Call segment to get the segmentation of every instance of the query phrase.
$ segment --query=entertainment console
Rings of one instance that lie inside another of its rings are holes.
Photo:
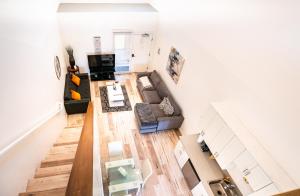
[[[95,54],[91,55],[88,55],[88,60],[90,72],[90,76],[92,81],[101,80],[114,80],[115,78],[114,74],[115,70],[115,54]]]

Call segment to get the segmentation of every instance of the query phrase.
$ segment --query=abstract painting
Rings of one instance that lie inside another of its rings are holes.
[[[181,72],[183,68],[183,65],[185,60],[180,54],[174,47],[172,47],[170,52],[167,64],[167,70],[169,74],[175,83],[177,84],[179,80]]]

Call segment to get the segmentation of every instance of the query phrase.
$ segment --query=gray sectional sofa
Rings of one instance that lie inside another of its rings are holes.
[[[184,118],[181,113],[181,109],[180,108],[172,96],[166,85],[161,78],[159,74],[155,71],[151,72],[146,72],[138,73],[136,83],[137,81],[137,87],[140,94],[144,102],[145,103],[137,103],[134,108],[134,110],[139,127],[141,133],[146,133],[158,131],[178,128],[182,125]],[[174,109],[174,113],[171,115],[166,115],[163,111],[159,106],[164,97],[168,97],[169,100]],[[152,84],[152,88],[144,88],[140,80],[141,76],[147,76]]]

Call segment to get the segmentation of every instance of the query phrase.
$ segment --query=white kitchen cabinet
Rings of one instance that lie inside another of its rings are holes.
[[[250,194],[247,196],[269,196],[279,193],[279,192],[275,185],[273,183],[265,187],[260,190]]]
[[[224,126],[219,132],[213,140],[209,147],[211,152],[214,156],[220,153],[231,140],[234,136],[234,135],[230,128],[226,126]]]
[[[182,144],[181,141],[178,141],[174,150],[174,153],[177,161],[181,169],[183,167],[186,162],[186,160],[187,162],[189,158],[187,153],[186,153]]]
[[[236,136],[224,147],[224,148],[221,152],[214,155],[218,163],[222,169],[226,169],[226,168],[231,162],[235,160],[235,158],[245,150],[245,148],[244,146]]]
[[[253,156],[246,150],[238,156],[234,161],[238,170],[245,175],[245,174],[257,165],[257,163]]]
[[[262,168],[257,165],[257,166],[247,172],[245,176],[244,174],[244,178],[246,179],[253,190],[256,191],[272,183],[272,182],[268,176],[265,173],[262,169]]]
[[[208,194],[205,189],[201,181],[199,184],[194,187],[191,191],[193,196],[208,196]]]
[[[209,146],[213,143],[212,142],[221,129],[226,125],[219,115],[216,115],[212,121],[208,126],[208,127],[201,131],[200,134],[203,138],[207,145]]]

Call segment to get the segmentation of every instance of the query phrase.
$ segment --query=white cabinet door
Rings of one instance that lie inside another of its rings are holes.
[[[238,156],[234,161],[239,171],[245,175],[245,174],[257,165],[257,163],[253,156],[246,150]]]
[[[233,139],[228,143],[221,152],[215,155],[215,157],[218,163],[222,169],[226,169],[227,166],[241,153],[245,150],[245,148],[242,143],[241,143],[237,137],[233,137]]]
[[[279,192],[275,185],[273,183],[269,185],[260,190],[248,195],[249,196],[269,196],[279,193]]]
[[[229,127],[226,126],[222,128],[214,139],[209,147],[211,152],[214,156],[220,153],[230,141],[234,136],[233,132],[232,131]]]
[[[272,183],[272,181],[270,179],[265,173],[259,166],[257,166],[255,167],[249,171],[250,172],[246,175],[245,176],[246,179],[253,190],[256,191]]]
[[[201,181],[199,184],[194,187],[191,191],[193,196],[208,196],[208,195]]]
[[[174,153],[177,161],[180,167],[182,168],[183,166],[189,158],[187,154],[184,149],[183,145],[182,145],[181,141],[178,141],[178,142],[174,150]]]
[[[225,125],[225,124],[219,115],[216,115],[214,119],[204,131],[204,133],[202,132],[201,131],[200,135],[202,134],[206,143],[209,147],[211,146],[212,142],[218,133]]]

